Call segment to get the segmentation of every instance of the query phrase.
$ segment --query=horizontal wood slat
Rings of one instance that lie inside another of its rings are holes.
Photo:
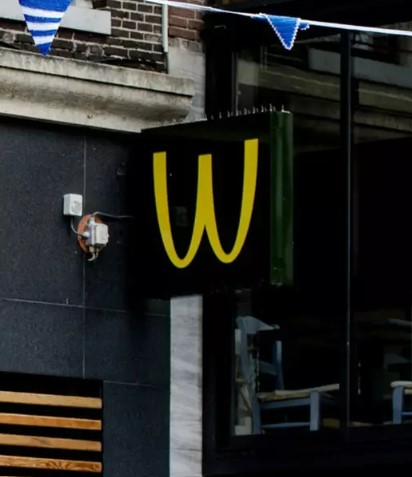
[[[57,449],[74,450],[98,452],[102,450],[101,442],[95,441],[71,439],[31,436],[8,434],[0,434],[0,445],[4,445],[28,447]]]
[[[6,403],[23,404],[36,405],[55,406],[79,408],[98,409],[102,409],[102,400],[99,398],[72,396],[26,393],[20,392],[0,391],[0,403]]]
[[[0,373],[5,379],[5,390],[0,388],[0,468],[10,476],[39,474],[57,477],[62,475],[102,475],[102,447],[103,405],[101,397],[101,386],[99,382],[68,381],[67,387],[61,378],[43,377],[25,380],[22,376]],[[38,389],[39,393],[33,390]]]
[[[51,470],[79,471],[83,472],[98,473],[102,472],[102,464],[98,462],[93,462],[72,460],[54,459],[13,456],[0,455],[0,466],[5,467],[38,469]]]
[[[25,426],[48,427],[59,428],[74,429],[93,430],[100,431],[102,428],[102,422],[99,420],[75,418],[54,417],[33,415],[0,413],[0,424],[19,425]]]

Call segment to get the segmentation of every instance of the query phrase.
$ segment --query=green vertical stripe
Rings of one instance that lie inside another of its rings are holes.
[[[289,113],[272,113],[270,120],[270,175],[270,235],[271,239],[270,248],[270,281],[272,285],[284,285],[293,283],[293,116]]]

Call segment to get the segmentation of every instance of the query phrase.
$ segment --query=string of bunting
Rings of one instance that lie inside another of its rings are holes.
[[[145,0],[146,2],[173,7],[212,13],[229,14],[247,17],[254,20],[266,21],[274,31],[285,49],[289,50],[293,48],[298,32],[307,29],[312,26],[359,32],[412,37],[412,31],[362,26],[309,20],[293,17],[272,15],[263,13],[254,14],[223,9],[202,5],[188,3],[172,0]],[[73,0],[19,0],[28,29],[38,50],[45,56],[49,54],[54,39],[60,26],[61,21]]]
[[[188,3],[172,0],[145,0],[146,2],[178,8],[207,12],[212,13],[229,14],[247,17],[254,20],[266,21],[274,31],[285,49],[290,50],[293,48],[297,35],[300,30],[306,30],[311,26],[342,30],[346,30],[356,32],[371,33],[387,35],[395,35],[399,36],[412,37],[412,31],[395,29],[372,27],[310,20],[293,17],[272,15],[263,13],[256,14],[237,11],[226,10],[208,6]]]

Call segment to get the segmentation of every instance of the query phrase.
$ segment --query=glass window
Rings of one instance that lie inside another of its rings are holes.
[[[342,344],[344,336],[342,316],[342,290],[344,286],[344,185],[339,158],[339,82],[337,76],[319,73],[311,67],[313,52],[319,48],[339,52],[339,36],[308,38],[303,35],[291,53],[277,44],[240,51],[237,60],[237,109],[255,110],[269,106],[294,112],[294,278],[292,286],[260,288],[238,293],[238,308],[233,319],[235,359],[234,364],[233,422],[232,431],[236,435],[277,433],[281,429],[300,431],[332,430],[339,428],[342,414],[341,383]]]
[[[234,435],[257,434],[268,434],[276,432],[280,429],[295,429],[315,431],[338,428],[340,419],[339,328],[337,313],[318,304],[301,301],[293,291],[272,289],[255,293],[255,297],[249,300],[240,292],[238,312],[234,320],[235,360],[235,383],[234,404],[236,409],[233,429]]]
[[[412,141],[412,53],[412,40],[403,38],[363,34],[353,35],[353,161],[351,189],[351,231],[346,227],[347,207],[345,172],[346,164],[342,161],[339,123],[340,113],[340,35],[316,36],[312,30],[311,34],[301,33],[294,49],[289,53],[277,44],[242,49],[237,53],[235,103],[238,110],[258,111],[267,108],[286,109],[294,114],[294,275],[293,284],[279,287],[269,285],[234,291],[227,316],[232,328],[231,413],[231,435],[239,436],[285,432],[333,432],[348,425],[351,431],[412,423],[412,291],[411,254],[412,233],[410,222],[412,191],[409,182],[412,170],[409,152]],[[351,266],[350,287],[350,309],[346,308],[347,291],[346,271],[349,262]],[[348,231],[352,251],[347,255]]]
[[[405,38],[365,35],[363,41],[371,45],[379,45],[379,55],[373,59],[358,55],[354,61],[356,81],[356,101],[354,109],[354,120],[353,249],[353,278],[351,368],[351,425],[366,427],[411,423],[412,362],[411,265],[411,217],[412,190],[410,184],[412,169],[409,153],[412,142],[412,111],[409,105],[412,97],[412,40]]]

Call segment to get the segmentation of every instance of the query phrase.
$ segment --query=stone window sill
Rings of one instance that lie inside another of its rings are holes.
[[[147,128],[183,121],[187,116],[191,107],[195,84],[190,79],[135,69],[56,57],[45,58],[37,54],[0,48],[0,115],[99,129],[135,133]]]
[[[109,35],[111,32],[111,15],[110,11],[90,9],[82,7],[70,6],[63,19],[61,25],[64,28],[99,34]],[[24,18],[18,0],[0,0],[0,18],[11,20],[24,21]]]

